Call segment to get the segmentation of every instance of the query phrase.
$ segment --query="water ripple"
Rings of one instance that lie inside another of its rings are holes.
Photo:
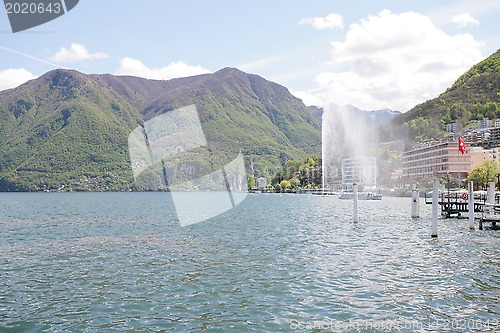
[[[97,194],[37,195],[35,203],[21,195],[0,195],[3,205],[12,208],[0,213],[2,236],[0,240],[0,332],[110,332],[123,331],[168,332],[223,331],[240,332],[323,331],[350,332],[354,331],[445,332],[494,331],[500,312],[499,233],[491,230],[469,232],[463,220],[440,220],[439,239],[429,238],[429,208],[423,207],[423,219],[409,219],[409,199],[387,198],[380,202],[360,203],[360,223],[350,222],[351,203],[333,198],[278,195],[250,195],[244,203],[235,209],[211,220],[186,228],[179,228],[165,194],[131,194]],[[417,325],[413,327],[382,326],[389,323]],[[462,327],[462,323],[477,324],[473,329]],[[371,323],[372,328],[360,326]]]

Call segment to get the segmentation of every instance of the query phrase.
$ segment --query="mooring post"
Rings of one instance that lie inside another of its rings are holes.
[[[354,222],[358,222],[358,185],[359,184],[355,183],[353,185],[353,220]]]
[[[411,216],[413,218],[418,218],[420,217],[419,200],[419,190],[416,188],[416,184],[412,184],[412,197]]]
[[[468,200],[469,220],[469,229],[474,229],[474,196],[473,185],[473,181],[469,181],[468,184]]]
[[[440,183],[440,187],[439,185],[442,194],[444,194],[446,191],[446,185],[447,184],[443,183],[441,185]]]
[[[438,235],[438,210],[439,206],[438,201],[439,196],[438,189],[438,180],[434,178],[433,182],[432,203],[432,224],[431,237],[437,237]]]
[[[487,202],[488,203],[492,205],[495,203],[495,183],[490,181],[488,189]]]

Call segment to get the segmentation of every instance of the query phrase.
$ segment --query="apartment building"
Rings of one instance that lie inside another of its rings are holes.
[[[372,186],[376,186],[377,182],[377,165],[375,157],[361,157],[357,158],[352,158],[342,159],[342,185],[351,185],[355,183],[361,185],[370,187]]]
[[[499,147],[491,148],[486,149],[482,147],[472,147],[470,148],[471,156],[471,169],[473,169],[478,166],[489,160],[491,160],[495,161],[500,164],[500,149]]]
[[[463,128],[463,125],[459,123],[449,123],[451,124],[446,124],[445,130],[448,132],[457,133],[461,132]]]
[[[477,128],[480,129],[484,129],[492,127],[492,123],[493,124],[495,123],[491,120],[487,118],[485,118],[483,119],[478,121],[477,124]]]

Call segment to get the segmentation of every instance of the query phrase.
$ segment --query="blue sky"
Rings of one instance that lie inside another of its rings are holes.
[[[351,104],[369,110],[385,108],[406,111],[416,104],[437,96],[453,83],[456,78],[476,63],[500,48],[499,24],[500,0],[454,1],[337,1],[315,0],[234,1],[154,0],[135,1],[115,0],[80,0],[79,4],[64,16],[24,32],[12,33],[5,10],[0,9],[0,90],[11,88],[55,68],[70,68],[86,73],[106,73],[166,79],[216,71],[225,67],[234,67],[256,74],[285,86],[308,105]]]

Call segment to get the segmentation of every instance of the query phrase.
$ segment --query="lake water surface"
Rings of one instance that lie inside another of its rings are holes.
[[[466,219],[440,219],[438,239],[430,238],[430,208],[421,203],[422,219],[410,219],[410,198],[385,198],[381,201],[359,201],[359,223],[352,223],[352,202],[330,197],[299,195],[259,194],[249,195],[242,204],[230,211],[204,222],[183,228],[179,225],[168,193],[0,193],[0,332],[415,332],[492,332],[500,330],[500,230],[469,231]]]

